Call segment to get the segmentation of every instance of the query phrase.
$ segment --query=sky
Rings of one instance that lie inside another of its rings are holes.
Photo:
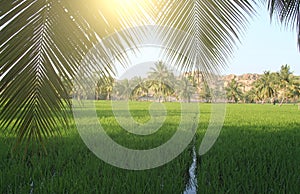
[[[275,72],[280,70],[281,65],[287,64],[290,65],[291,71],[300,76],[300,53],[298,50],[297,45],[296,32],[286,29],[276,21],[270,21],[269,15],[266,10],[260,10],[260,14],[250,22],[248,28],[245,32],[238,47],[234,53],[233,58],[228,61],[227,68],[220,73],[224,75],[233,74],[240,75],[246,73],[256,73],[261,74],[265,71],[271,70],[270,71]],[[118,68],[118,78],[132,77],[135,75],[144,75],[150,68],[149,63],[157,61],[161,58],[160,54],[161,48],[149,47],[140,48],[138,54],[131,53],[128,55],[132,61],[133,67],[126,69]]]
[[[290,65],[291,69],[295,74],[300,75],[300,54],[297,47],[296,32],[291,31],[286,29],[278,24],[279,23],[273,20],[271,24],[267,11],[261,10],[261,14],[251,22],[242,40],[242,43],[234,54],[234,58],[228,63],[228,67],[224,74],[228,74],[233,73],[233,74],[254,73],[262,73],[266,70],[275,71],[279,71],[281,65],[286,64]]]

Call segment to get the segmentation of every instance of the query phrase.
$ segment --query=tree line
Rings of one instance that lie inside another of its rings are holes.
[[[265,71],[260,77],[251,83],[250,88],[251,89],[245,90],[246,85],[235,76],[230,81],[225,81],[224,77],[214,81],[214,83],[210,84],[206,81],[205,76],[201,72],[191,73],[187,73],[177,76],[161,61],[158,61],[149,71],[146,78],[144,78],[137,76],[130,79],[116,80],[110,76],[108,79],[99,79],[96,85],[95,92],[90,92],[90,95],[85,94],[85,98],[93,98],[97,100],[129,100],[152,101],[157,101],[161,102],[168,101],[176,101],[189,102],[193,101],[208,102],[212,102],[213,96],[217,96],[224,101],[235,103],[277,103],[281,104],[285,102],[296,102],[299,100],[300,92],[300,77],[293,74],[288,65],[282,65],[280,71],[276,72]],[[224,92],[222,92],[222,86]]]
[[[275,103],[279,103],[280,105],[285,102],[295,102],[299,101],[300,91],[300,76],[295,76],[291,70],[289,65],[282,65],[280,71],[276,72],[266,71],[260,76],[260,78],[253,82],[251,86],[251,89],[247,91],[243,90],[244,85],[238,81],[234,78],[231,80],[226,88],[226,93],[227,99],[231,102],[261,103],[265,103],[267,102],[275,104]]]
[[[95,99],[98,100],[102,99],[111,100],[131,100],[154,101],[164,102],[167,101],[179,101],[190,102],[193,94],[194,94],[196,89],[194,85],[186,77],[180,76],[175,76],[173,72],[161,61],[158,61],[153,68],[151,67],[146,78],[142,78],[141,76],[136,76],[130,79],[116,80],[111,77],[108,79],[100,79],[96,85],[95,94]]]

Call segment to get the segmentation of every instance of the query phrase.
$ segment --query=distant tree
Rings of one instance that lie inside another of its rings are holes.
[[[299,101],[300,93],[300,85],[299,81],[294,81],[294,83],[289,87],[288,98],[289,98],[294,102]]]
[[[243,94],[241,88],[242,87],[241,83],[238,82],[233,78],[229,83],[227,87],[225,88],[226,92],[227,99],[235,102],[236,103],[242,98]]]
[[[106,100],[110,100],[114,85],[114,78],[110,76],[109,77],[105,77],[100,79],[97,83],[96,86],[95,95],[95,99],[98,100],[102,98],[102,96],[104,96]]]
[[[290,83],[288,88],[288,92],[287,96],[290,100],[295,102],[299,100],[300,94],[300,77],[295,77],[297,76],[292,75],[290,79]]]
[[[182,78],[176,81],[176,93],[180,99],[184,101],[189,103],[191,100],[192,95],[195,93],[196,89],[188,78],[182,77]]]
[[[274,98],[276,95],[276,74],[269,71],[265,71],[261,78],[254,82],[254,86],[256,89],[256,91],[263,103],[269,99]]]
[[[261,99],[260,93],[256,87],[252,87],[250,90],[244,93],[244,100],[246,103],[250,103],[262,101],[262,97]]]
[[[163,98],[165,101],[166,94],[168,94],[172,93],[173,88],[173,84],[172,80],[174,80],[174,75],[167,67],[162,61],[157,61],[159,62],[155,63],[155,67],[150,68],[151,71],[148,74],[148,78],[151,85],[151,87],[155,93],[158,97],[159,99],[159,103]]]
[[[199,97],[203,100],[206,100],[204,101],[208,103],[209,102],[210,102],[212,98],[211,89],[210,90],[208,83],[207,85],[207,81],[206,83],[205,81],[200,84],[201,85],[200,88],[201,88],[199,93]]]
[[[282,65],[280,70],[277,74],[278,88],[280,91],[280,96],[281,100],[280,105],[282,105],[285,99],[287,102],[288,98],[292,98],[294,94],[293,95],[294,91],[293,90],[295,81],[294,78],[293,74],[290,70],[290,66],[286,65]]]
[[[132,98],[133,85],[131,81],[132,80],[126,79],[122,79],[124,80],[120,80],[116,82],[115,89],[115,94],[114,94],[116,98],[124,100],[128,100]]]
[[[261,2],[265,2],[271,15],[282,23],[295,29],[299,35],[299,16],[299,1],[276,0],[268,1],[255,0],[235,1],[210,0],[204,1],[149,1],[150,3],[138,0],[126,1],[78,1],[45,1],[1,1],[1,34],[0,38],[1,56],[0,80],[1,96],[0,106],[2,107],[0,128],[4,128],[17,135],[18,144],[26,142],[27,144],[33,140],[38,140],[41,144],[44,137],[51,137],[55,132],[60,133],[62,126],[68,126],[71,101],[62,97],[66,91],[59,75],[69,83],[78,75],[78,68],[85,54],[89,52],[99,41],[99,37],[105,37],[121,29],[147,24],[151,21],[155,21],[157,25],[166,26],[172,26],[184,32],[193,32],[194,38],[191,44],[181,37],[181,33],[174,33],[171,37],[168,30],[162,31],[161,35],[166,36],[165,42],[167,46],[182,46],[188,50],[187,55],[197,61],[203,61],[202,66],[208,70],[217,70],[223,66],[232,52],[234,47],[248,20],[249,16],[254,15],[259,6],[252,6]],[[122,53],[126,42],[130,48],[136,46],[144,34],[138,30],[132,33],[128,33],[118,36],[103,47],[113,53]],[[100,56],[106,63],[100,67],[102,73],[114,68],[104,54]],[[194,60],[188,64],[180,63],[179,67],[191,67]],[[22,94],[23,98],[14,98],[18,94]],[[11,122],[15,124],[10,128]],[[173,53],[166,56],[171,57]],[[22,114],[18,114],[21,110]]]
[[[136,100],[140,97],[146,95],[147,99],[148,97],[148,95],[150,87],[149,82],[148,83],[147,79],[144,79],[139,76],[140,77],[135,77],[131,79],[132,84],[133,88],[132,94],[134,99],[136,99]]]
[[[201,83],[204,83],[204,79],[205,81],[203,73],[200,73],[202,72],[198,70],[196,71],[195,71],[187,76],[187,78],[192,84],[195,88],[197,88],[198,93],[200,93],[201,89]]]

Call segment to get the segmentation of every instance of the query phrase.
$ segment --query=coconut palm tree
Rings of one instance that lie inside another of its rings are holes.
[[[176,81],[176,87],[175,91],[179,98],[184,101],[190,103],[192,96],[196,91],[196,87],[193,86],[193,84],[188,78],[182,77],[182,78]]]
[[[297,102],[295,101],[299,100],[300,94],[300,86],[299,82],[295,81],[291,86],[289,89],[289,91],[288,95],[289,99],[290,99],[294,102]]]
[[[110,101],[113,90],[114,85],[114,81],[115,82],[113,77],[109,76],[110,77],[105,77],[100,79],[97,83],[95,90],[95,99],[98,100],[100,99],[100,96],[105,96],[105,99]]]
[[[85,69],[80,69],[80,64],[84,56],[101,40],[108,35],[124,28],[154,23],[182,30],[193,37],[192,41],[178,35],[172,30],[161,30],[159,35],[166,37],[166,48],[180,48],[183,54],[179,55],[174,52],[168,52],[168,58],[177,62],[178,66],[187,69],[192,69],[196,66],[203,72],[217,71],[226,64],[227,59],[231,54],[250,16],[255,13],[255,4],[262,0],[229,1],[219,0],[208,0],[204,1],[192,0],[170,0],[162,1],[152,0],[148,1],[138,0],[123,1],[119,0],[101,1],[97,0],[83,1],[63,0],[65,1],[49,0],[21,1],[0,1],[0,104],[2,108],[0,114],[0,128],[16,135],[18,144],[24,142],[29,143],[35,139],[43,145],[43,139],[58,133],[69,124],[71,104],[69,99],[63,97],[70,91],[66,87],[72,87],[72,81],[77,82],[76,78],[79,71],[89,71]],[[95,62],[95,70],[101,70],[106,76],[114,73],[114,68],[111,62],[110,55],[123,62],[127,60],[123,51],[126,46],[135,47],[147,31],[135,29],[132,33],[123,32],[120,36],[114,36],[111,40],[104,43],[96,54],[104,64],[98,64],[92,56],[88,60]],[[264,4],[268,6],[271,16],[277,18],[283,23],[295,28],[299,36],[299,17],[297,17],[299,8],[299,1],[265,0]]]
[[[201,89],[199,93],[200,98],[203,100],[205,100],[206,103],[210,102],[212,99],[212,93],[211,88],[210,88],[208,83],[205,81],[201,83]]]
[[[131,80],[127,79],[122,79],[124,80],[117,81],[115,87],[116,96],[120,99],[125,100],[127,100],[132,99],[133,89],[134,91],[134,86]]]
[[[78,72],[82,58],[95,44],[98,40],[119,29],[126,25],[130,26],[133,22],[143,24],[147,19],[141,7],[145,7],[145,3],[140,1],[132,2],[108,1],[102,1],[92,0],[88,2],[84,1],[74,1],[39,0],[35,1],[0,1],[0,59],[1,63],[0,70],[0,104],[2,108],[0,114],[0,124],[1,132],[14,133],[17,138],[17,145],[25,141],[27,145],[35,139],[44,146],[43,139],[60,133],[63,128],[68,127],[70,116],[71,101],[64,97],[72,87],[72,83]],[[105,65],[99,65],[99,69],[104,75],[112,74],[112,66],[103,52],[101,60]],[[121,51],[122,46],[120,38],[114,43],[106,43],[105,49],[110,49],[112,53]],[[140,11],[136,7],[132,7],[132,3],[138,3]],[[132,14],[127,15],[128,11]]]
[[[256,103],[260,101],[262,101],[260,94],[257,88],[253,87],[251,89],[244,94],[244,101],[247,103],[254,103],[254,102]]]
[[[229,83],[227,87],[225,87],[227,99],[236,103],[243,97],[242,89],[241,91],[242,84],[236,81],[234,77]]]
[[[142,96],[146,96],[148,98],[149,89],[150,87],[146,79],[144,79],[139,76],[140,77],[135,77],[131,79],[132,85],[133,85],[133,89],[132,93],[134,97],[136,100],[140,97]]]
[[[265,71],[261,78],[254,82],[254,86],[256,89],[259,95],[262,100],[262,104],[269,99],[271,100],[271,98],[275,97],[277,93],[276,88],[276,74],[269,71]]]
[[[290,70],[290,66],[286,65],[282,65],[280,70],[277,74],[278,90],[280,90],[280,94],[281,100],[280,104],[281,106],[285,99],[287,101],[289,97],[292,97],[292,95],[294,87],[294,78],[293,74]]]
[[[151,67],[149,72],[148,73],[148,80],[151,80],[151,88],[153,88],[155,92],[159,99],[159,101],[160,103],[162,99],[165,100],[166,94],[170,94],[174,87],[173,84],[174,83],[173,80],[175,79],[173,74],[168,68],[162,61],[159,61],[155,63],[155,67]]]

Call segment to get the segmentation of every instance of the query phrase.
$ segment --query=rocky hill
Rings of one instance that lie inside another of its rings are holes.
[[[232,74],[224,76],[222,76],[222,80],[224,81],[224,87],[225,87],[230,83],[232,79],[234,79],[238,82],[242,84],[242,88],[241,88],[243,92],[247,92],[247,91],[251,90],[253,83],[261,77],[261,74],[256,74],[246,73],[248,74],[236,75]]]
[[[251,73],[247,73],[245,74],[239,75],[231,74],[218,77],[217,78],[217,79],[212,81],[215,83],[212,83],[213,86],[220,85],[220,84],[224,86],[224,88],[228,86],[228,85],[233,79],[242,84],[242,91],[245,92],[249,91],[252,87],[253,83],[261,77],[261,74]],[[184,77],[193,77],[193,78],[197,84],[198,83],[197,85],[201,85],[201,83],[203,83],[205,79],[205,76],[200,72],[194,71],[196,72],[186,72],[184,75]]]

